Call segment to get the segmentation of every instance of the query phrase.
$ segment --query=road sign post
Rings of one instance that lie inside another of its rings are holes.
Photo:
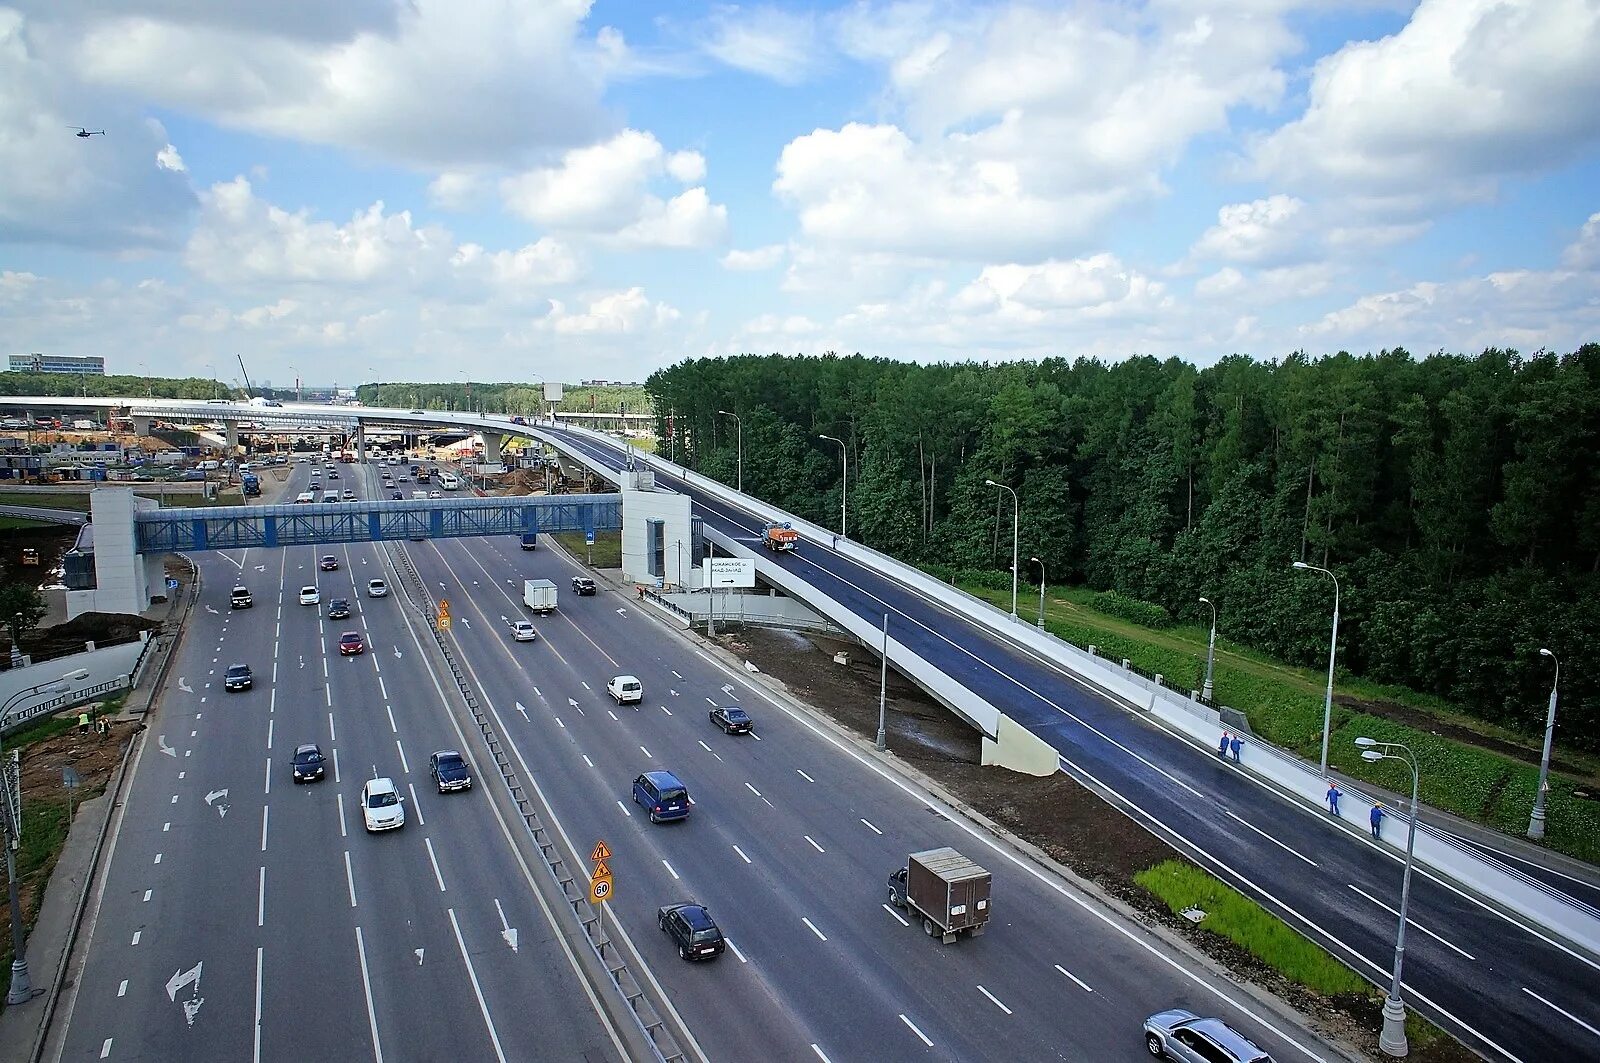
[[[451,616],[447,599],[441,598],[438,603],[437,612],[437,625],[440,630],[449,630],[452,624]]]
[[[607,862],[611,856],[611,851],[603,840],[598,840],[592,850],[590,858],[593,864],[590,877],[589,898],[591,904],[601,905],[610,900],[614,892],[612,873]]]

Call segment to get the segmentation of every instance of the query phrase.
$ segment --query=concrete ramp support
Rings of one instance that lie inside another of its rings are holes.
[[[152,418],[148,416],[134,416],[132,419],[135,434],[142,437],[149,437],[152,427]]]
[[[997,724],[997,736],[994,740],[984,735],[982,742],[981,763],[986,766],[998,766],[1022,773],[1040,777],[1054,775],[1060,768],[1059,755],[1053,747],[1004,714],[999,714]]]
[[[239,445],[239,432],[238,421],[230,419],[224,422],[224,430],[227,449],[230,454],[236,452]]]
[[[367,460],[365,434],[364,426],[358,426],[355,433],[355,448],[356,460],[364,464]]]
[[[503,437],[500,433],[483,432],[482,436],[484,443],[484,463],[488,465],[498,465],[501,461],[501,452]]]

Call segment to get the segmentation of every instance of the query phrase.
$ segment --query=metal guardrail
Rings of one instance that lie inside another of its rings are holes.
[[[604,920],[590,904],[586,888],[587,877],[570,872],[560,845],[543,820],[532,796],[520,781],[491,722],[443,634],[438,629],[430,595],[404,544],[393,544],[402,575],[399,585],[409,604],[421,613],[460,693],[496,763],[496,767],[544,863],[583,930],[594,957],[604,967],[614,988],[622,995],[639,1027],[663,1063],[683,1063],[689,1059],[643,983],[633,974],[632,963],[636,961],[608,934]]]
[[[0,516],[44,522],[80,526],[88,522],[88,515],[80,511],[18,505],[0,505]]]

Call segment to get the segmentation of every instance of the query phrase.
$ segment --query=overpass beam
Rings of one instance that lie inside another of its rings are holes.
[[[481,433],[484,441],[484,463],[489,464],[499,464],[501,460],[501,450],[503,437],[500,433],[486,432]]]

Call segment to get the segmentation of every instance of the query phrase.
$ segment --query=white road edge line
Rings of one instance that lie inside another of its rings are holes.
[[[899,914],[895,909],[885,902],[882,905],[883,909],[902,924],[902,926],[909,927],[910,925],[909,921]]]
[[[362,978],[369,1021],[369,1026],[373,1047],[375,1063],[382,1063],[383,1059],[371,989],[367,961],[364,949],[361,927],[358,925],[355,929]],[[348,852],[345,853],[348,867]]]
[[[467,968],[469,978],[495,1051],[496,1056],[500,1063],[505,1063],[506,1058],[500,1044],[496,1030],[480,987],[479,981],[465,946],[454,909],[447,910],[462,959]]]
[[[1600,1030],[1555,1004],[1541,995],[1526,987],[1522,987],[1522,991],[1573,1022],[1583,1027],[1593,1034],[1600,1036]]]

